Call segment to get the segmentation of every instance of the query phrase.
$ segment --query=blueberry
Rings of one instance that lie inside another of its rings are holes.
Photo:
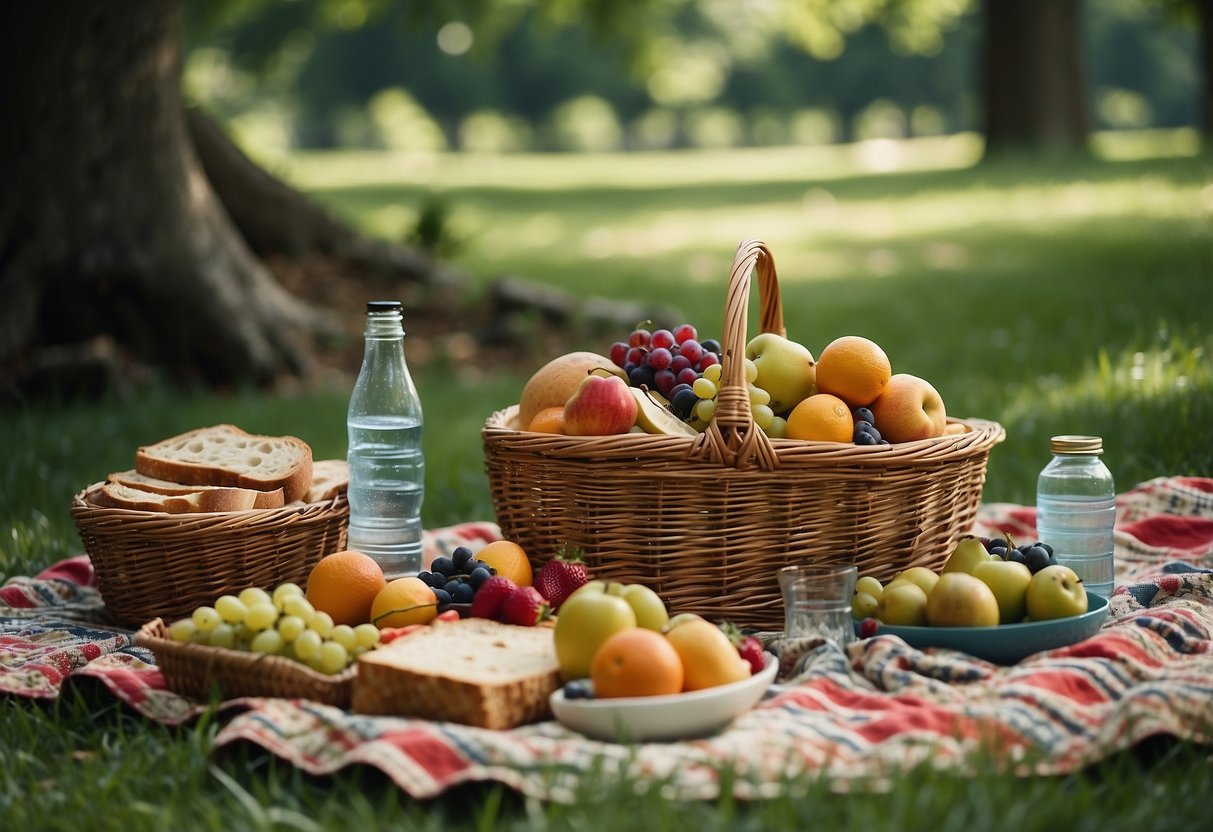
[[[433,591],[440,609],[452,602],[452,595],[442,588],[435,588]]]
[[[563,691],[566,699],[590,699],[594,698],[594,694],[592,683],[587,679],[576,679],[568,682],[564,685]]]
[[[477,569],[483,568],[488,569],[489,567],[482,561],[476,559],[472,559],[467,562],[464,567],[464,572],[469,575]]]
[[[700,342],[704,350],[713,353],[719,357],[722,353],[722,346],[718,340],[714,339],[707,339]]]
[[[428,586],[433,587],[435,586],[434,579],[435,578],[434,574],[428,571],[420,571],[417,576],[420,580]]]
[[[456,570],[460,572],[464,571],[466,564],[474,557],[471,549],[465,546],[460,546],[452,551],[452,560]]]
[[[481,566],[473,569],[469,576],[468,581],[474,589],[478,589],[491,575],[490,571],[487,567]]]
[[[446,582],[442,588],[453,597],[457,588],[463,584],[463,581],[459,579],[451,579]]]
[[[699,398],[688,386],[686,389],[674,394],[671,400],[671,405],[674,411],[680,418],[685,419],[689,418],[693,407],[698,402]]]
[[[464,582],[459,584],[451,594],[451,597],[455,603],[469,603],[473,600],[476,589],[469,583]]]
[[[873,446],[879,443],[879,439],[870,433],[856,429],[853,436],[853,440],[854,444],[862,446]]]
[[[1050,554],[1040,546],[1029,546],[1023,554],[1025,562],[1030,571],[1034,574],[1049,565]]]
[[[853,410],[853,417],[856,422],[862,421],[866,422],[870,425],[874,425],[875,423],[874,415],[870,409],[866,407],[858,407]]]
[[[1038,543],[1035,545],[1038,545],[1045,549],[1052,557],[1055,553],[1053,548],[1051,545],[1044,543]]]
[[[431,570],[436,573],[448,578],[455,573],[455,567],[451,558],[446,556],[440,556],[431,563]]]

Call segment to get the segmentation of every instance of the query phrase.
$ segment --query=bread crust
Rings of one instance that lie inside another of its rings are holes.
[[[138,448],[135,455],[135,470],[147,477],[189,485],[228,486],[264,491],[282,488],[285,504],[305,497],[311,485],[313,461],[311,447],[301,439],[291,436],[262,436],[250,434],[233,425],[223,424],[190,431],[154,444]],[[216,464],[199,461],[195,452],[180,447],[193,440],[204,442],[209,439],[230,442],[240,441],[261,443],[268,442],[273,447],[285,446],[296,457],[294,465],[285,473],[277,475],[259,474],[237,464]]]
[[[244,511],[253,509],[257,492],[249,489],[221,487],[172,495],[141,490],[117,483],[106,483],[92,495],[93,501],[98,506],[142,511],[161,512],[172,514]]]
[[[226,486],[194,485],[177,483],[148,477],[134,470],[108,474],[106,482],[123,485],[146,492],[165,495],[184,495],[206,490],[235,488]],[[266,491],[249,489],[253,494],[253,508],[264,509],[282,508],[285,503],[282,487]]]

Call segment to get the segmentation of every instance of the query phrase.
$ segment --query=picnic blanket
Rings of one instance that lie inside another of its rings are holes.
[[[773,796],[793,787],[799,772],[828,778],[839,789],[878,788],[882,779],[922,764],[961,777],[993,764],[1016,776],[1070,773],[1160,733],[1196,743],[1213,743],[1213,478],[1166,478],[1148,481],[1118,496],[1115,540],[1118,582],[1105,626],[1085,642],[1032,656],[1012,667],[997,666],[950,650],[916,650],[894,635],[882,635],[853,644],[846,652],[826,643],[810,646],[794,678],[780,680],[756,707],[715,736],[689,741],[629,745],[589,740],[551,720],[503,732],[407,718],[367,717],[308,701],[249,697],[220,704],[216,750],[238,742],[253,742],[311,774],[324,775],[359,763],[380,769],[411,796],[429,799],[462,782],[497,781],[540,799],[566,801],[596,777],[627,777],[677,799],[713,799],[727,786],[740,799]],[[98,684],[148,718],[176,725],[202,714],[203,706],[168,691],[150,653],[133,645],[133,633],[109,626],[85,556],[58,563],[37,576],[12,578],[0,590],[0,690],[11,696],[54,698],[65,685]],[[1010,504],[985,504],[979,509],[975,533],[1009,530],[1021,539],[1034,536],[1034,509]],[[490,523],[473,523],[427,532],[426,545],[437,552],[494,538],[498,530]]]

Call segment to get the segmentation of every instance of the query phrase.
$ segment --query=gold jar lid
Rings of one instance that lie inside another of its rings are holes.
[[[1052,454],[1075,455],[1099,455],[1103,453],[1102,438],[1095,436],[1073,435],[1059,435],[1051,438],[1050,445]]]

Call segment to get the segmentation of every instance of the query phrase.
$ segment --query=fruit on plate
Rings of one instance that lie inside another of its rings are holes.
[[[565,433],[574,436],[603,436],[627,433],[636,422],[637,404],[627,383],[617,376],[592,373],[585,377],[565,404]]]
[[[587,677],[590,673],[590,666],[596,650],[608,637],[617,631],[638,626],[631,605],[621,597],[606,593],[606,582],[592,580],[565,600],[556,619],[554,638],[556,652],[562,675],[567,680]]]
[[[444,612],[453,605],[471,603],[479,593],[480,588],[496,573],[496,569],[488,563],[477,558],[468,546],[457,546],[449,556],[438,556],[430,563],[429,568],[418,573],[417,577],[432,589],[438,601],[438,613]],[[525,566],[529,571],[529,562]]]
[[[908,581],[891,583],[885,587],[877,607],[876,616],[882,623],[899,626],[927,626],[927,595],[919,586]]]
[[[679,693],[683,688],[685,673],[683,661],[674,646],[661,633],[641,627],[631,627],[612,633],[597,649],[592,660],[589,674],[595,696],[601,698],[668,695]]]
[[[661,435],[693,437],[698,434],[695,430],[654,399],[653,395],[643,388],[631,387],[630,391],[636,401],[637,411],[635,422],[645,433]]]
[[[971,573],[978,564],[989,561],[993,558],[977,536],[967,535],[959,541],[946,561],[942,569],[943,574],[956,572]]]
[[[890,583],[898,581],[908,581],[917,585],[929,596],[939,580],[940,575],[927,568],[920,566],[914,566],[896,575]]]
[[[927,624],[936,627],[990,627],[998,625],[1000,618],[1000,609],[993,591],[980,579],[964,572],[952,572],[941,575],[938,582],[927,597]]]
[[[946,410],[942,398],[933,386],[925,380],[909,374],[901,373],[890,376],[882,394],[869,406],[883,437],[892,443],[907,442],[938,437],[942,435],[946,426]]]
[[[718,626],[696,615],[684,614],[671,619],[665,631],[665,637],[677,652],[682,661],[685,674],[682,690],[691,691],[723,685],[749,678],[751,674],[750,663],[739,655],[738,650]]]
[[[992,591],[998,603],[1000,624],[1020,622],[1026,614],[1026,590],[1033,575],[1023,563],[991,559],[979,563],[972,569],[971,574],[986,584]]]
[[[1046,620],[1077,615],[1087,612],[1088,602],[1085,589],[1078,575],[1069,567],[1058,564],[1045,567],[1032,576],[1026,591],[1026,605],[1028,617],[1032,620]]]
[[[587,567],[579,553],[562,550],[544,564],[534,579],[534,586],[547,601],[554,613],[558,611],[566,599],[590,580]]]
[[[745,357],[753,361],[757,369],[757,377],[752,381],[756,386],[766,391],[770,396],[769,406],[776,415],[782,415],[790,411],[814,392],[816,377],[816,363],[811,352],[803,345],[775,333],[764,332],[752,338],[746,345]]]
[[[832,394],[844,400],[853,408],[871,405],[882,393],[891,377],[891,364],[884,350],[876,343],[862,336],[848,335],[837,338],[825,347],[819,355],[816,370],[816,387],[818,392]]]
[[[852,617],[856,620],[861,621],[868,617],[876,617],[880,599],[866,592],[858,591],[854,593],[851,604]]]
[[[536,371],[524,386],[520,399],[517,423],[519,427],[526,428],[538,412],[546,407],[563,406],[585,378],[591,371],[598,370],[624,378],[623,371],[606,357],[589,351],[576,351],[554,358]]]
[[[654,590],[644,585],[636,583],[626,584],[612,582],[607,585],[607,593],[623,598],[632,609],[639,627],[656,631],[661,631],[669,621],[669,615],[664,603]]]

